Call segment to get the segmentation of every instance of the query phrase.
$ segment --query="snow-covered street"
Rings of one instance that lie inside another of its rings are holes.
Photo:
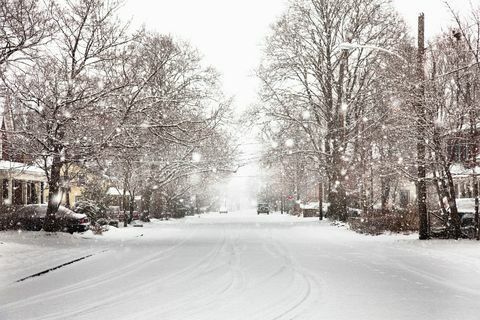
[[[330,223],[278,214],[257,216],[254,210],[223,215],[211,214],[174,221],[154,222],[139,228],[111,230],[102,236],[57,234],[0,232],[0,319],[275,319],[450,319],[478,319],[480,311],[480,245],[473,241],[441,241],[419,242],[416,235],[374,237],[359,235]],[[83,259],[21,282],[15,281],[83,257]]]

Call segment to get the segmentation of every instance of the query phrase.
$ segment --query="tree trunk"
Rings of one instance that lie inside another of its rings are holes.
[[[126,208],[126,183],[124,183],[124,186],[122,196],[122,201],[123,213],[124,223],[124,227],[127,227],[128,225],[128,220]]]
[[[381,179],[381,188],[382,192],[381,197],[381,207],[382,215],[385,215],[387,212],[387,208],[390,192],[390,187],[391,189],[390,182],[390,178],[389,178],[382,176]]]
[[[50,173],[50,178],[48,182],[49,190],[49,195],[47,211],[44,221],[43,225],[43,229],[48,232],[56,231],[58,227],[56,219],[56,214],[61,201],[60,189],[60,185],[62,164],[59,150],[56,152],[52,162]]]
[[[321,181],[318,185],[318,189],[319,207],[319,220],[323,220],[323,186]]]
[[[65,205],[67,208],[71,208],[70,197],[70,181],[69,176],[68,165],[65,166],[64,179],[65,183],[66,181],[65,194]]]
[[[461,237],[461,221],[456,204],[455,193],[453,178],[449,169],[450,168],[444,168],[447,178],[450,196],[449,198],[450,216],[450,220],[452,221],[453,229],[453,236],[456,240],[457,239]]]
[[[129,220],[130,224],[133,218],[133,214],[135,203],[135,193],[134,191],[130,191],[129,204]]]
[[[342,158],[342,150],[345,150],[345,122],[346,110],[343,110],[343,84],[345,75],[345,71],[348,61],[348,50],[344,49],[342,52],[341,60],[339,68],[339,75],[337,87],[336,119],[334,129],[337,134],[335,135],[333,140],[331,174],[331,180],[334,185],[333,189],[330,193],[329,198],[330,203],[329,212],[333,216],[342,221],[346,221],[348,216],[347,211],[347,205],[346,192],[344,182],[344,164]]]

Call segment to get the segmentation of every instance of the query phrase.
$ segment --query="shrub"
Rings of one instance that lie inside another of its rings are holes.
[[[366,234],[377,235],[387,232],[401,233],[414,231],[418,231],[418,217],[414,210],[407,210],[403,211],[396,211],[383,214],[374,213],[360,217],[352,217],[348,219],[348,223],[351,229],[357,232]]]

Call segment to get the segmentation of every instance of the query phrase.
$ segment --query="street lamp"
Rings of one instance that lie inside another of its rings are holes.
[[[346,42],[339,44],[338,48],[342,50],[366,49],[378,51],[381,51],[389,54],[395,56],[403,61],[403,62],[408,63],[408,62],[409,61],[399,54],[387,49],[380,47],[372,45],[364,45],[356,43],[353,43]]]

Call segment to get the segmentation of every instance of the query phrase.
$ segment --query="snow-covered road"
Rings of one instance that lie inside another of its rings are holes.
[[[257,216],[253,210],[225,215],[211,214],[174,221],[150,223],[141,228],[111,230],[103,236],[33,233],[0,232],[0,319],[261,319],[480,319],[480,244],[473,241],[418,241],[415,236],[363,236],[325,222],[276,214]],[[83,259],[39,276],[16,282],[27,276],[84,257]]]

